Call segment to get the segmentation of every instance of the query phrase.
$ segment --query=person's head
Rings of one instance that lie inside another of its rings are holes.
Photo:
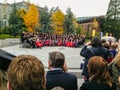
[[[49,58],[48,65],[49,69],[54,68],[62,68],[64,70],[65,69],[66,71],[67,68],[65,60],[65,58],[64,54],[58,51],[54,51],[50,53],[49,54]]]
[[[51,89],[52,90],[64,90],[64,88],[58,86]]]
[[[102,43],[102,46],[107,49],[111,48],[109,47],[111,46],[107,43]]]
[[[93,47],[102,47],[102,43],[100,38],[98,37],[94,37],[91,41],[92,48]]]
[[[102,38],[101,43],[106,43],[106,41],[107,40],[103,39]]]
[[[108,70],[107,62],[104,60],[105,59],[99,56],[94,56],[90,58],[88,62],[88,69],[90,76],[90,81],[94,80],[98,82],[99,83],[105,83],[109,85],[110,86],[112,86],[112,83],[109,71]]]
[[[118,46],[118,44],[114,43],[112,43],[110,47],[112,49],[116,50]]]
[[[39,59],[34,56],[28,55],[22,55],[18,56],[11,61],[13,62],[11,62],[7,71],[8,77],[8,82],[7,87],[8,85],[8,90],[45,90],[45,72],[44,67],[42,63]]]

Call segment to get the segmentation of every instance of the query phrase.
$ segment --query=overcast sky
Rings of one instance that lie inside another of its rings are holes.
[[[107,11],[109,2],[111,1],[109,0],[29,0],[30,2],[40,6],[40,7],[44,7],[46,4],[48,8],[51,9],[52,7],[56,7],[58,6],[63,12],[64,14],[69,6],[70,9],[71,8],[72,11],[76,17],[92,16],[94,16],[105,15]],[[27,0],[0,0],[0,3],[4,3],[2,2],[7,1],[9,3],[13,3],[14,1],[16,2],[25,1],[29,1]]]

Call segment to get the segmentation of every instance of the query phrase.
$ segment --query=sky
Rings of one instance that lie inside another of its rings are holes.
[[[106,15],[106,14],[110,0],[4,0],[0,0],[0,3],[2,3],[6,1],[8,3],[13,3],[15,1],[15,2],[28,1],[35,4],[35,5],[39,5],[40,7],[44,7],[45,5],[50,9],[53,7],[57,7],[57,6],[61,9],[64,14],[66,13],[67,8],[71,8],[71,10],[75,16],[76,17],[82,17],[91,16],[95,16]]]

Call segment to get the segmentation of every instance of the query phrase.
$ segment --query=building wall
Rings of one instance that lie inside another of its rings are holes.
[[[86,17],[88,18],[83,20],[81,19],[77,21],[80,26],[83,26],[81,27],[85,30],[86,34],[89,33],[87,34],[92,35],[92,31],[95,30],[96,30],[96,33],[99,33],[100,31],[100,21],[104,19],[104,16],[97,16],[99,17],[94,17],[90,18]],[[94,21],[94,18],[96,18],[98,25],[97,29],[96,27],[95,29],[93,25]]]
[[[12,8],[10,4],[0,4],[0,13],[1,11],[0,16],[0,25],[1,27],[8,26],[8,24],[9,16],[12,10]]]
[[[79,24],[83,29],[86,33],[87,31],[86,35],[87,33],[91,34],[92,30],[91,32],[92,28],[92,22],[87,22],[85,23],[79,23]]]
[[[7,4],[0,3],[0,28],[3,27],[8,26],[9,25],[8,21],[10,16],[10,14],[12,11],[14,4],[15,3],[11,4],[5,3]],[[29,3],[24,1],[17,3],[16,4],[17,9],[24,8],[22,9],[28,10]],[[39,11],[42,10],[40,9],[42,8],[37,6]]]

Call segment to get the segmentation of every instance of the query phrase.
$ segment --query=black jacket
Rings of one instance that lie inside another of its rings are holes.
[[[87,82],[83,83],[81,87],[80,86],[80,90],[116,90],[116,86],[114,82],[112,86],[113,87],[110,87],[106,84],[103,83],[99,84],[98,83],[94,81],[89,81],[91,82]]]
[[[16,56],[12,54],[1,49],[0,50],[0,70],[7,71],[7,70],[9,66],[9,65],[13,59],[13,58],[17,57]]]
[[[75,75],[68,73],[67,73],[62,70],[50,70],[52,71],[48,71],[46,75],[46,90],[50,90],[55,87],[61,87],[65,89],[63,90],[77,90],[78,89],[77,84],[77,77]]]
[[[109,51],[108,50],[102,47],[93,47],[87,48],[87,46],[84,46],[81,51],[80,54],[82,56],[86,59],[83,60],[85,61],[84,64],[82,75],[84,75],[88,77],[88,71],[87,67],[88,61],[92,56],[102,56],[103,58],[107,58],[104,56],[108,56],[105,54]]]

